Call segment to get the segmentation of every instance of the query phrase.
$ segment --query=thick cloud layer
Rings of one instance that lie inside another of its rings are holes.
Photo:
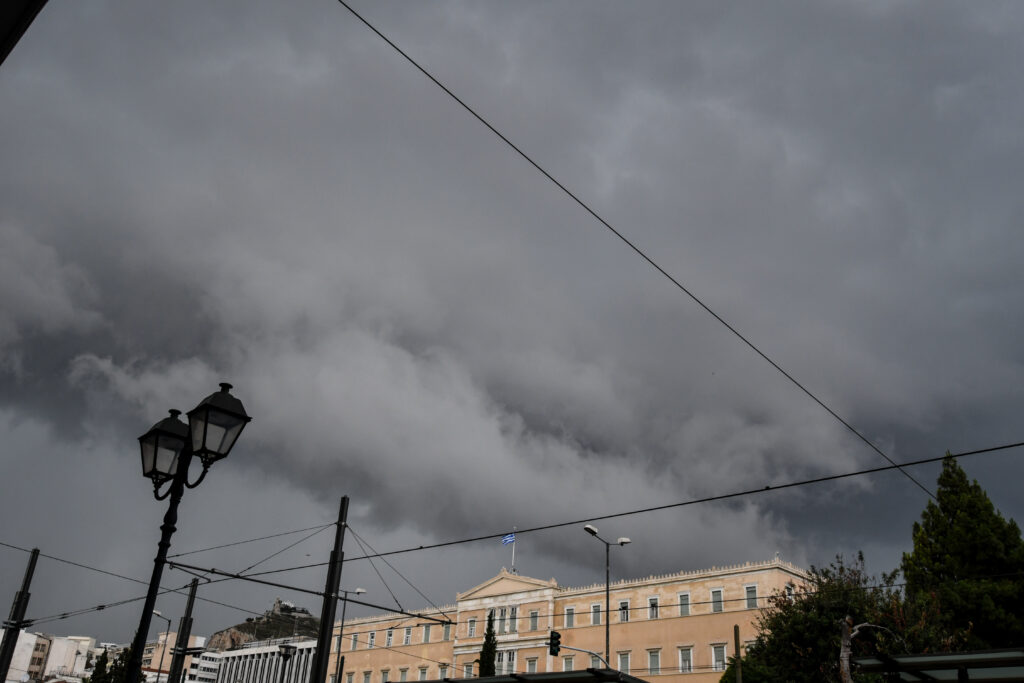
[[[138,577],[147,576],[162,511],[139,476],[134,438],[173,407],[186,410],[226,379],[254,417],[235,452],[186,498],[175,551],[331,522],[340,494],[352,495],[353,528],[379,551],[589,517],[885,464],[870,450],[337,5],[95,3],[47,6],[0,71],[0,121],[8,133],[0,167],[0,427],[5,435],[2,541]],[[1024,93],[1017,75],[1024,11],[1014,4],[883,3],[663,4],[453,2],[365,6],[366,16],[733,325],[897,461],[1019,440],[1022,375],[1020,192]],[[897,472],[879,476],[601,522],[602,531],[635,539],[617,558],[620,576],[783,556],[805,563],[864,548],[880,570],[893,566],[927,497]],[[491,542],[395,557],[394,566],[439,604],[508,564],[508,553]],[[601,578],[593,540],[572,527],[521,535],[517,559],[522,573],[578,584]],[[47,561],[33,591],[33,614],[54,613],[137,595],[141,587]],[[1019,517],[1017,456],[1010,453],[964,463],[1005,513]],[[46,625],[50,630],[129,641],[139,604]],[[197,565],[242,569],[299,537],[189,556]],[[274,597],[273,589],[221,582],[203,589],[207,597],[260,612]],[[325,560],[330,533],[321,533],[263,565],[281,567]],[[26,556],[3,548],[0,590],[14,593]],[[352,562],[342,583],[387,595],[367,563]],[[197,629],[211,631],[246,614],[205,604]],[[316,588],[323,571],[311,569],[283,580]],[[913,474],[932,489],[936,468],[916,468]],[[425,604],[407,585],[399,595],[407,607]]]

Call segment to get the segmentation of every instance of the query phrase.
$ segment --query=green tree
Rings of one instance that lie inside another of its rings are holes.
[[[497,640],[493,625],[494,619],[494,614],[492,610],[488,615],[487,623],[482,648],[480,652],[478,676],[495,676],[495,662],[497,650]]]
[[[92,674],[88,680],[88,683],[109,683],[108,674],[108,656],[105,648],[97,657],[92,670]]]
[[[107,667],[107,674],[106,683],[125,683],[127,676],[127,670],[131,655],[131,648],[127,647],[122,650],[114,661]]]
[[[744,683],[788,681],[794,683],[819,683],[840,680],[839,661],[841,638],[840,621],[850,616],[855,624],[870,623],[880,628],[866,628],[853,642],[854,656],[877,652],[904,652],[905,648],[891,632],[898,627],[900,598],[895,589],[877,586],[878,581],[865,571],[863,555],[859,552],[855,561],[848,565],[840,555],[827,567],[810,569],[808,582],[804,589],[797,587],[792,596],[780,592],[768,598],[766,607],[757,619],[758,638],[747,650],[742,662]],[[735,682],[735,656],[720,681],[730,683]],[[882,584],[892,584],[894,574],[882,577]],[[861,677],[857,680],[882,680]]]
[[[971,481],[948,452],[938,481],[937,504],[930,500],[913,530],[913,552],[903,554],[901,569],[905,578],[908,609],[927,625],[933,650],[981,649],[1019,646],[1024,640],[1024,544],[1018,524],[1001,516],[977,481]]]

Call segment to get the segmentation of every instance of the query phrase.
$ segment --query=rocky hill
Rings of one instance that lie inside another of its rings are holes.
[[[313,617],[305,607],[297,607],[291,603],[283,601],[277,598],[272,608],[259,617],[250,617],[243,622],[214,633],[211,637],[208,645],[210,649],[221,651],[237,648],[248,642],[297,636],[317,638],[319,629],[319,618]]]

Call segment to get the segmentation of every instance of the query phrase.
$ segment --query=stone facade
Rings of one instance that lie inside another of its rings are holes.
[[[605,584],[561,588],[554,579],[540,580],[502,571],[497,576],[457,596],[456,604],[418,614],[452,621],[451,626],[392,614],[346,620],[339,654],[345,658],[338,681],[331,680],[338,666],[337,624],[327,683],[389,683],[475,676],[488,616],[493,611],[498,642],[497,674],[565,671],[604,667],[605,619],[610,617],[610,668],[658,683],[699,683],[718,680],[728,658],[734,654],[734,625],[739,626],[741,644],[754,640],[754,621],[767,596],[799,587],[807,576],[802,569],[776,558],[770,561],[612,582],[609,614],[605,613]],[[557,657],[549,654],[547,644],[551,630],[559,631],[564,648]]]

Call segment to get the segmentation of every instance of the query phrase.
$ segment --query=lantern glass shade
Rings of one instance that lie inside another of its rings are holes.
[[[240,401],[229,393],[231,385],[221,383],[221,390],[204,399],[197,407],[188,413],[190,425],[193,451],[202,461],[205,467],[228,455],[245,425],[251,420],[246,414]]]
[[[153,480],[155,484],[159,485],[175,476],[180,460],[181,454],[187,443],[187,426],[176,418],[180,411],[172,410],[171,416],[158,423],[140,438],[142,464],[144,476]]]

